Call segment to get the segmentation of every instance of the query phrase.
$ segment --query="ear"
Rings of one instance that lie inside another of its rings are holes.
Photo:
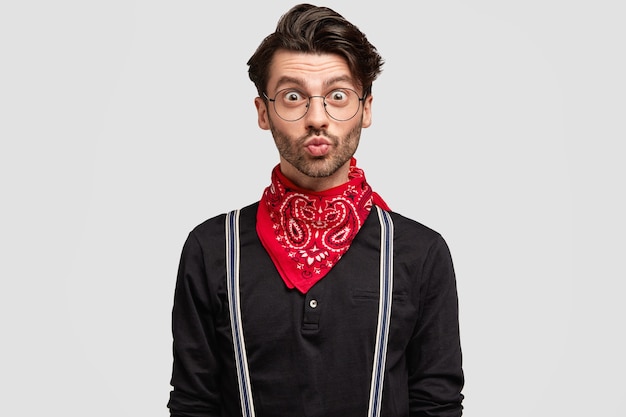
[[[372,106],[373,96],[369,95],[364,99],[363,104],[363,109],[362,128],[366,128],[370,126],[372,121]]]
[[[258,116],[258,124],[261,129],[266,130],[270,129],[269,117],[268,112],[268,107],[265,101],[260,97],[255,97],[254,102]]]

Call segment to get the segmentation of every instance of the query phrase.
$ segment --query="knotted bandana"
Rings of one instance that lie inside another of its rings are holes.
[[[316,283],[325,276],[347,251],[371,210],[373,203],[388,211],[389,207],[367,184],[363,171],[356,167],[356,161],[353,157],[350,164],[349,179],[345,184],[320,192],[315,192],[303,189],[295,185],[282,174],[278,165],[272,170],[271,185],[266,188],[261,199],[257,215],[257,233],[263,245],[273,261],[288,288],[296,288],[304,294]]]

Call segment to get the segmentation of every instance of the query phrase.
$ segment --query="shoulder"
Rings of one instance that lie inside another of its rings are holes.
[[[446,260],[451,257],[448,245],[441,233],[426,225],[418,221],[393,211],[388,211],[393,224],[394,243],[394,251],[398,261],[409,264],[418,265],[423,265],[433,259]]]
[[[191,231],[192,234],[201,235],[210,235],[216,232],[221,232],[224,230],[226,217],[228,213],[222,213],[205,220],[201,223],[194,227]],[[247,219],[255,216],[259,202],[255,202],[238,210],[241,218],[245,218]]]
[[[222,242],[224,238],[226,217],[228,213],[222,213],[207,219],[193,228],[190,233],[190,237],[197,239],[202,244],[206,244],[216,240]],[[239,209],[240,222],[244,223],[254,222],[259,202],[256,202]]]
[[[403,240],[409,240],[416,243],[429,245],[434,243],[443,239],[442,235],[437,231],[426,225],[416,220],[407,217],[396,212],[391,211],[389,212],[394,226],[394,234],[396,239]]]

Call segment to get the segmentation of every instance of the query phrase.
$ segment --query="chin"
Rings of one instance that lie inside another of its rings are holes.
[[[318,157],[311,161],[305,162],[301,164],[295,165],[298,170],[303,174],[309,177],[314,178],[327,178],[331,176],[336,173],[343,164],[339,164],[331,159],[329,159],[326,157]]]

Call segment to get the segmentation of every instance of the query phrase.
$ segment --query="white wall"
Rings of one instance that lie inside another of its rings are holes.
[[[293,2],[123,1],[57,1],[4,2],[0,7],[0,176],[2,196],[0,223],[0,386],[3,414],[14,416],[166,416],[171,364],[170,312],[179,253],[189,230],[204,219],[257,200],[278,160],[270,135],[256,126],[253,85],[247,78],[246,60]],[[622,298],[625,221],[623,148],[626,98],[623,9],[620,1],[534,1],[358,2],[345,0],[325,3],[359,25],[386,60],[385,70],[374,86],[374,125],[365,131],[357,158],[370,183],[394,209],[441,232],[450,245],[457,269],[466,375],[465,416],[620,416],[626,368]]]

